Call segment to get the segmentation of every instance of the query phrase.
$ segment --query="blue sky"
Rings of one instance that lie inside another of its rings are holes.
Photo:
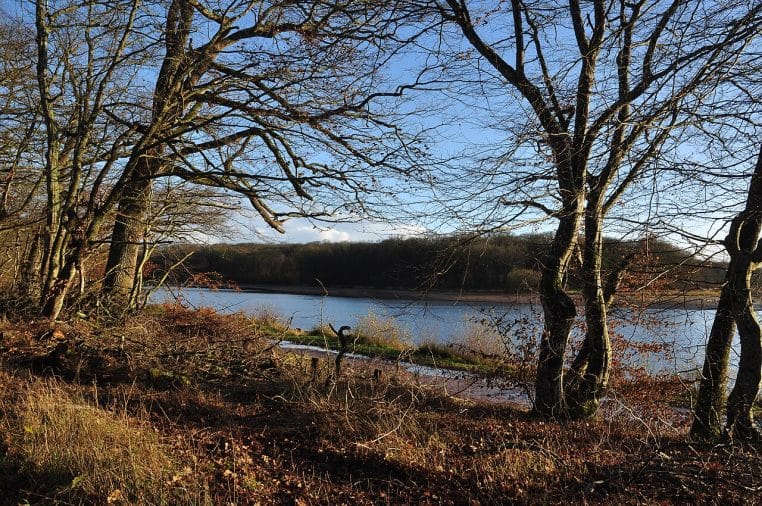
[[[282,235],[268,228],[261,220],[246,213],[231,220],[230,237],[205,237],[200,239],[213,241],[218,239],[245,242],[261,240],[290,242],[379,240],[391,236],[403,236],[426,232],[446,233],[472,226],[474,221],[492,211],[497,222],[510,214],[495,206],[479,207],[493,197],[477,192],[482,181],[461,178],[452,182],[462,186],[464,196],[447,210],[457,212],[447,216],[439,204],[426,205],[420,204],[427,199],[441,203],[452,196],[428,190],[422,186],[417,188],[400,186],[400,190],[411,190],[411,196],[387,203],[388,222],[371,221],[330,224],[292,218],[285,224],[286,234]],[[458,83],[450,83],[438,91],[407,94],[413,100],[402,106],[416,111],[415,117],[405,119],[413,129],[431,128],[430,146],[437,156],[444,158],[455,156],[467,161],[467,156],[459,154],[464,150],[486,150],[498,147],[511,136],[511,115],[526,113],[526,104],[512,101],[512,95],[496,94],[484,96],[470,96],[462,94]],[[413,51],[394,63],[387,71],[391,82],[409,82],[426,57],[426,53]],[[552,230],[552,222],[533,223],[525,227],[517,227],[516,232]],[[23,0],[0,0],[0,5],[10,13],[18,12]],[[479,26],[479,31],[494,38],[503,31],[499,24]],[[646,200],[629,203],[630,208],[624,211],[631,216],[643,213]],[[559,45],[574,44],[567,30],[561,29],[557,34]],[[452,54],[467,50],[458,39],[444,49]],[[481,75],[494,80],[495,76],[489,68],[481,67]],[[695,232],[712,233],[705,226],[696,221]],[[677,200],[682,195],[665,195],[661,201]],[[737,202],[744,196],[740,193],[730,200]],[[401,184],[389,179],[388,185]],[[474,190],[475,194],[469,195],[468,190]],[[437,168],[440,175],[446,172]],[[493,84],[500,85],[497,79]]]

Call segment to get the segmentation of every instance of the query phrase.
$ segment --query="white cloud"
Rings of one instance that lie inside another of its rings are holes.
[[[331,242],[347,242],[351,240],[351,235],[349,232],[336,230],[337,229],[329,229],[327,230],[321,230],[319,233],[321,240]]]
[[[334,242],[342,242],[377,241],[392,237],[405,237],[419,235],[427,231],[424,227],[410,224],[398,223],[369,222],[347,223],[312,223],[305,219],[294,218],[286,222],[284,227],[286,234],[280,234],[271,229],[265,227],[253,220],[236,224],[236,232],[232,238],[233,242],[255,242],[264,241],[273,242],[306,243],[319,241]],[[224,241],[229,242],[230,238]]]

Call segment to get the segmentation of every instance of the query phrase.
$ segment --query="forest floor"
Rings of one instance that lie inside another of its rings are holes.
[[[623,504],[762,503],[762,446],[695,443],[688,438],[689,411],[674,407],[689,405],[693,386],[673,377],[616,380],[600,415],[594,420],[559,423],[538,419],[522,403],[453,396],[445,382],[425,381],[402,367],[387,366],[380,375],[376,366],[361,360],[345,360],[336,380],[333,359],[278,347],[281,336],[271,322],[167,305],[155,307],[117,322],[76,320],[56,328],[7,316],[0,325],[0,504],[504,504],[508,503]]]

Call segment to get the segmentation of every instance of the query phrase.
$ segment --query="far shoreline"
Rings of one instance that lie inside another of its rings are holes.
[[[423,301],[479,303],[520,304],[540,304],[539,294],[531,293],[519,293],[513,294],[497,291],[469,291],[425,290],[391,289],[364,287],[329,287],[302,285],[280,285],[242,284],[237,287],[245,292],[266,293],[279,293],[354,298],[363,298],[389,300]]]
[[[469,291],[390,289],[366,287],[329,287],[302,285],[262,284],[240,284],[233,287],[237,290],[254,293],[273,293],[351,298],[430,302],[446,302],[472,304],[476,303],[509,305],[513,304],[530,305],[541,305],[540,295],[534,292],[512,293],[497,291]],[[662,309],[674,309],[678,308],[712,310],[716,308],[718,298],[717,294],[683,292],[661,294],[657,297],[648,298],[636,293],[625,293],[619,296],[614,306]],[[582,301],[580,293],[571,293],[572,297],[579,306]]]

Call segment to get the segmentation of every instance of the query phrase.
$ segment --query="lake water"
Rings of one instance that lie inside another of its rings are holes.
[[[403,331],[403,338],[417,344],[426,341],[445,343],[462,342],[469,336],[485,333],[478,322],[498,317],[509,324],[508,335],[523,335],[530,339],[538,340],[542,325],[542,312],[540,305],[471,303],[444,301],[409,301],[272,293],[246,292],[227,290],[186,289],[180,294],[184,302],[193,307],[210,307],[223,312],[242,312],[254,315],[265,311],[277,314],[283,321],[293,327],[307,330],[319,325],[331,323],[336,327],[348,325],[354,329],[368,327],[371,321],[392,322]],[[714,309],[649,309],[638,313],[627,310],[616,310],[611,314],[621,341],[638,344],[659,344],[659,351],[634,353],[626,358],[627,362],[645,366],[650,372],[686,372],[700,367],[703,361],[703,349],[712,323]],[[159,302],[170,300],[177,295],[172,289],[162,289],[153,294],[151,302]],[[739,359],[734,352],[734,362]]]

